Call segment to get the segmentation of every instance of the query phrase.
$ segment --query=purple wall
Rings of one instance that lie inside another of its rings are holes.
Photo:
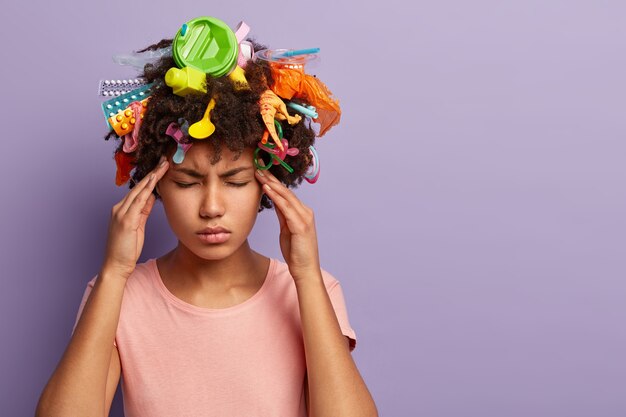
[[[359,338],[354,356],[383,416],[475,417],[580,416],[626,416],[625,248],[626,52],[625,2],[619,1],[497,1],[381,2],[381,7],[334,1],[269,3],[187,1],[183,11],[176,2],[61,1],[2,6],[2,121],[5,154],[2,163],[2,281],[0,293],[1,359],[0,414],[8,416],[32,416],[40,394],[67,345],[83,290],[102,262],[110,209],[128,191],[115,186],[114,144],[101,139],[106,131],[96,92],[99,79],[134,77],[136,71],[112,63],[111,55],[140,48],[174,34],[182,22],[199,15],[215,15],[233,26],[245,19],[257,39],[275,48],[321,47],[322,61],[312,72],[320,76],[342,102],[342,123],[318,142],[323,174],[316,185],[303,184],[298,196],[315,210],[322,264],[342,282],[351,322]],[[148,223],[147,242],[140,260],[161,255],[176,243],[159,204]],[[269,211],[261,215],[250,242],[261,253],[280,258],[276,215]],[[122,416],[120,391],[111,415]]]

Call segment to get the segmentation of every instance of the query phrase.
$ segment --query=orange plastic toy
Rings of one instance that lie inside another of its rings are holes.
[[[299,115],[292,116],[288,114],[286,104],[271,90],[265,90],[261,95],[259,102],[261,115],[268,131],[278,147],[283,151],[283,146],[275,128],[274,119],[283,120],[287,120],[290,125],[296,124],[301,120],[301,116]]]
[[[109,122],[112,127],[115,131],[118,136],[122,136],[133,131],[134,125],[136,122],[134,115],[134,113],[130,107],[128,107],[124,110],[119,112],[115,115],[109,118]],[[142,105],[142,109],[140,115],[142,119],[147,106],[147,103],[150,97],[140,101]]]

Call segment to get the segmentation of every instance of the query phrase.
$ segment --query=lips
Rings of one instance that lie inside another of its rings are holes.
[[[213,227],[208,227],[201,230],[196,233],[204,243],[213,244],[224,243],[229,239],[231,232],[227,229],[223,227],[219,226]]]
[[[225,233],[229,233],[231,232],[227,229],[223,227],[219,226],[215,227],[209,227],[205,228],[200,231],[197,232],[197,234],[212,234]]]
[[[198,234],[199,239],[203,242],[207,244],[218,244],[223,243],[229,240],[230,236],[230,233],[213,233],[209,234]]]

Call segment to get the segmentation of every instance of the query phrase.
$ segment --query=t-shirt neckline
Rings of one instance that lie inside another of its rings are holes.
[[[153,279],[157,281],[157,287],[166,300],[172,304],[186,311],[197,313],[212,315],[218,314],[231,313],[238,311],[245,308],[254,302],[263,295],[269,285],[271,280],[274,276],[277,263],[275,259],[270,257],[270,263],[267,274],[261,287],[257,292],[243,302],[236,305],[224,308],[209,308],[197,306],[186,302],[180,299],[170,292],[168,288],[164,284],[157,266],[156,258],[152,258],[148,261],[151,268]]]

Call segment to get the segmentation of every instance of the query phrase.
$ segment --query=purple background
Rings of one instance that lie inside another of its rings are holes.
[[[0,408],[5,416],[32,416],[38,397],[65,350],[85,286],[102,265],[110,208],[128,192],[115,186],[114,143],[102,140],[106,130],[96,91],[99,79],[133,78],[137,71],[112,63],[111,55],[139,49],[174,34],[183,22],[199,15],[213,15],[233,26],[244,19],[257,39],[275,48],[321,47],[322,62],[308,72],[317,74],[342,101],[342,123],[317,142],[323,170],[318,184],[303,183],[297,195],[316,212],[322,266],[336,276],[343,285],[351,323],[359,336],[354,358],[383,416],[478,416],[626,416],[625,245],[626,26],[624,1],[494,1],[382,2],[377,7],[359,2],[189,2],[121,1],[96,2],[62,1],[2,5],[2,119],[4,150],[2,165],[2,279],[0,301],[2,377]],[[140,261],[163,254],[176,243],[159,204],[148,222],[147,241]],[[250,244],[263,254],[280,258],[277,218],[272,211],[260,215]],[[122,416],[120,391],[111,415]]]

